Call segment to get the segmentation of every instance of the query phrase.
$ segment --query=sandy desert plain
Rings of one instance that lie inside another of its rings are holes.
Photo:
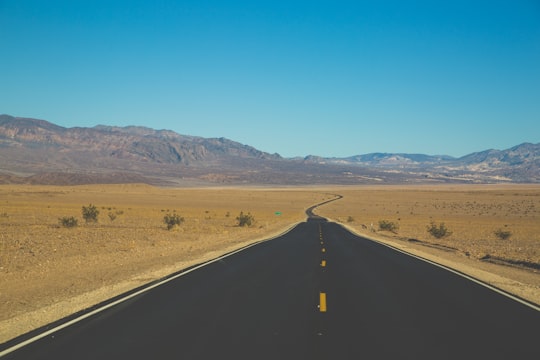
[[[49,186],[0,185],[0,343],[166,275],[257,241],[277,235],[306,218],[305,211],[310,206],[334,198],[338,194],[344,197],[317,208],[315,212],[360,234],[461,271],[534,303],[540,304],[540,185],[478,185],[281,187],[161,188],[138,184],[125,185]],[[438,224],[443,222],[452,234],[444,239],[433,238],[425,229],[432,221]],[[98,223],[84,223],[80,209],[90,204],[94,205],[100,210]],[[180,226],[168,231],[163,219],[166,214],[178,214],[185,219]],[[241,211],[252,214],[256,222],[250,227],[238,227],[236,218]],[[378,230],[380,220],[392,221],[399,226],[395,233]],[[78,227],[67,228],[60,225],[59,218],[71,216],[78,219]],[[494,233],[499,229],[510,233],[509,239],[501,239]]]

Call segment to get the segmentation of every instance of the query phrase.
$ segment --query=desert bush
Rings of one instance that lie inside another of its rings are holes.
[[[86,223],[91,222],[97,222],[98,220],[99,211],[95,205],[89,204],[89,206],[82,206],[82,215]]]
[[[164,222],[166,225],[168,230],[170,230],[176,226],[179,225],[184,222],[184,218],[179,216],[178,214],[166,214],[164,217]]]
[[[385,231],[389,231],[395,233],[397,233],[398,228],[399,230],[399,225],[396,223],[391,221],[385,220],[380,220],[379,223],[379,230]]]
[[[431,222],[429,226],[427,226],[427,230],[429,234],[438,239],[440,239],[451,235],[452,233],[446,226],[442,221],[438,226],[434,223],[436,222]]]
[[[506,240],[510,238],[512,234],[511,231],[499,229],[494,232],[494,233],[498,238],[502,240]]]
[[[255,221],[253,216],[248,212],[249,213],[245,214],[241,211],[238,217],[236,217],[237,222],[239,227],[250,226],[255,222],[253,221]]]
[[[111,210],[108,214],[109,219],[112,221],[116,220],[117,217],[124,214],[124,211],[122,210],[117,210],[113,212]]]
[[[352,216],[348,216],[347,221],[348,222],[350,223],[355,221],[353,217]]]
[[[59,218],[59,222],[61,226],[68,228],[74,227],[78,226],[78,220],[72,216],[70,217],[65,217]]]

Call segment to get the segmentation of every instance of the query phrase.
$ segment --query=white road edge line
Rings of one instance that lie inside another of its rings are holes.
[[[402,253],[413,257],[436,266],[443,269],[451,272],[462,277],[474,282],[511,299],[529,307],[537,311],[540,311],[540,307],[532,303],[511,294],[487,283],[447,266],[440,264],[428,259],[411,253],[380,241],[364,235],[359,234],[353,229],[345,225],[336,222],[336,224],[340,225],[353,234],[359,237],[364,238],[382,245]]]
[[[220,256],[216,258],[195,266],[194,267],[184,271],[180,270],[181,272],[159,282],[148,286],[136,292],[84,314],[76,318],[59,325],[53,328],[15,345],[0,352],[0,358],[34,342],[92,316],[117,305],[123,302],[140,295],[162,285],[201,268],[205,266],[213,263],[257,245],[280,237],[286,234],[302,222],[297,222],[278,235],[265,239],[260,240],[233,251]]]

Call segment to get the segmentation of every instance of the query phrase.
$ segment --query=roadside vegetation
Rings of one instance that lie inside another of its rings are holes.
[[[432,236],[438,239],[444,238],[450,236],[452,233],[446,226],[442,221],[438,226],[435,222],[431,222],[429,226],[427,226],[427,232]]]
[[[379,223],[379,230],[382,231],[388,231],[393,233],[397,233],[398,228],[399,230],[399,225],[395,222],[394,222],[387,220],[380,220]]]
[[[167,212],[165,216],[162,218],[162,222],[165,223],[167,230],[171,230],[181,225],[185,221],[184,217],[176,214],[176,210],[172,210],[172,214],[170,209],[161,209],[161,212]],[[82,216],[86,223],[97,223],[98,221],[100,212],[96,206],[90,203],[88,206],[82,206]],[[239,227],[252,227],[255,223],[255,217],[249,212],[245,214],[242,210],[236,218],[236,225]],[[78,227],[78,220],[72,216],[66,216],[64,217],[58,218],[59,224],[63,227],[67,228]],[[107,213],[107,215],[110,221],[114,222],[119,216],[124,214],[124,210],[119,210],[111,211],[117,208],[111,208],[101,207],[105,210],[112,210]],[[204,220],[211,221],[212,217],[209,210],[206,210]],[[225,215],[226,218],[230,217],[230,211],[227,211]],[[349,218],[349,222],[354,221],[350,216]]]
[[[98,219],[99,211],[95,205],[90,204],[87,206],[82,206],[82,216],[86,223],[94,223],[98,222]]]
[[[254,217],[248,212],[247,214],[244,214],[242,210],[239,215],[236,218],[237,224],[239,227],[243,227],[247,226],[248,227],[253,225],[255,221]]]
[[[64,227],[69,228],[77,227],[78,225],[78,221],[75,217],[71,216],[72,217],[65,217],[59,218],[59,224]]]
[[[498,239],[503,240],[507,240],[512,236],[512,232],[507,230],[497,229],[494,233]]]
[[[184,222],[184,218],[180,216],[177,214],[171,214],[169,213],[164,216],[163,220],[167,227],[167,230],[171,230],[176,227],[180,225]]]

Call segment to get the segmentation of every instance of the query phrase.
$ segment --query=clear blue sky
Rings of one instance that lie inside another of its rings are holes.
[[[540,0],[366,1],[279,1],[247,1],[163,0],[149,1],[79,0],[0,0],[0,113],[44,119],[63,126],[138,125],[204,137],[226,137],[271,153],[277,152],[286,157],[312,155],[340,157],[373,152],[407,152],[458,156],[490,148],[505,149],[523,142],[540,143]]]

